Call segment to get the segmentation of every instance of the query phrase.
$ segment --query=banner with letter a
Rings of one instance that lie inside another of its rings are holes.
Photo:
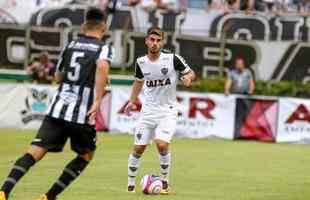
[[[279,114],[278,127],[278,132],[276,140],[278,142],[282,142],[305,143],[310,143],[310,102],[309,100],[290,98],[280,98]]]

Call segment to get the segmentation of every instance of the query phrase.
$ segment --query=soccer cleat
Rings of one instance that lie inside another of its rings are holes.
[[[127,189],[127,192],[131,193],[135,193],[135,186],[133,185],[129,185]]]
[[[46,195],[45,193],[44,195],[43,195],[39,198],[36,200],[49,200],[47,196]]]
[[[7,200],[6,194],[2,191],[0,191],[0,200]]]
[[[168,195],[170,192],[170,188],[167,181],[162,181],[163,186],[161,191],[160,192],[161,195]]]

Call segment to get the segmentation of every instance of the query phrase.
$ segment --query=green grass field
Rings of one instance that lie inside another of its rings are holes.
[[[135,194],[129,194],[125,192],[127,181],[127,157],[132,144],[132,138],[128,136],[122,136],[100,135],[98,142],[98,149],[94,160],[80,178],[69,187],[58,199],[63,200],[75,200],[79,199],[86,200],[129,200],[152,199],[183,200],[310,200],[310,148],[306,145],[270,144],[240,141],[236,142],[216,140],[203,140],[175,139],[172,145],[173,161],[171,183],[174,194],[167,196],[146,196],[139,191]],[[74,157],[68,146],[62,154],[49,154],[26,175],[14,190],[11,199],[16,200],[31,200],[35,199],[47,190],[56,179],[67,162]],[[3,181],[7,175],[10,168],[18,156],[22,155],[35,133],[34,131],[23,131],[0,129],[0,180]],[[153,144],[148,150],[143,158],[141,168],[139,172],[139,179],[144,173],[157,172],[159,168],[155,149]]]

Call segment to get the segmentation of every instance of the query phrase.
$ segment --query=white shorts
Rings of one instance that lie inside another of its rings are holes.
[[[173,113],[165,114],[167,113],[161,114],[152,114],[140,113],[142,114],[140,118],[137,123],[134,134],[135,138],[134,140],[135,145],[145,145],[149,144],[152,139],[156,139],[164,141],[168,143],[170,143],[174,134],[176,127],[177,118],[177,114]]]

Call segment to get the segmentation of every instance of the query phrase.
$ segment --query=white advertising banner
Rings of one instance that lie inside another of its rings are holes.
[[[190,93],[186,92],[178,92],[178,99],[180,104],[180,108],[179,119],[177,125],[176,135],[182,137],[197,138],[216,137],[228,139],[233,139],[234,132],[235,104],[236,97],[232,96],[227,97],[223,95],[217,94]]]
[[[131,91],[131,87],[113,87],[112,90],[112,96],[111,107],[110,124],[109,128],[111,132],[126,133],[132,134],[135,127],[136,122],[139,116],[139,112],[141,108],[141,103],[137,104],[136,108],[137,109],[132,112],[130,116],[125,115],[124,113],[124,109],[127,104],[129,100]],[[141,94],[139,100],[139,102],[141,102],[140,98],[141,98]]]
[[[39,127],[41,123],[53,95],[56,89],[56,87],[45,85],[19,84],[0,84],[0,94],[2,94],[0,100],[0,128],[28,128],[35,129]]]
[[[299,99],[289,98],[281,98],[279,102],[279,111],[278,128],[276,142],[284,142],[305,143],[310,143],[310,100]]]
[[[218,137],[228,139],[233,139],[235,108],[235,99],[233,96],[227,97],[217,94],[205,94],[182,92],[177,93],[179,102],[179,118],[177,123],[176,136],[182,137],[195,138]],[[139,116],[139,111],[141,108],[141,102],[143,102],[143,95],[139,95],[139,101],[136,106],[136,110],[130,116],[124,115],[124,109],[128,102],[131,90],[129,87],[114,87],[112,90],[112,100],[111,111],[110,128],[111,132],[131,133],[132,135],[137,120]]]

